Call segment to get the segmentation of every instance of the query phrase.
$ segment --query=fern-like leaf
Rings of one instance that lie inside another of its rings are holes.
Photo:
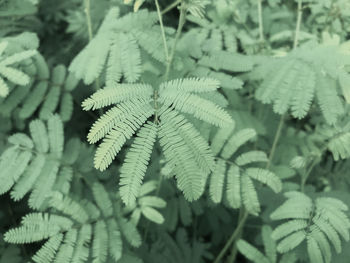
[[[254,138],[255,138],[256,134],[255,130],[251,129],[243,129],[234,134],[227,142],[223,149],[222,150],[221,156],[226,159],[230,158],[237,150],[238,148],[248,141]]]
[[[273,191],[277,193],[281,191],[282,189],[282,184],[279,178],[273,173],[267,170],[259,168],[247,168],[245,172],[246,175],[260,182],[269,186]]]
[[[145,99],[150,98],[153,93],[153,89],[152,86],[144,84],[116,84],[111,87],[107,87],[98,91],[88,98],[82,103],[83,110],[88,110],[92,109],[93,110],[102,108],[108,106],[126,101],[131,99],[138,98],[143,98]]]
[[[160,115],[161,123],[159,130],[160,143],[163,149],[164,154],[168,162],[175,173],[178,183],[179,188],[184,192],[186,199],[191,200],[195,200],[199,198],[203,191],[207,175],[203,169],[200,169],[200,163],[196,161],[200,155],[196,158],[190,146],[186,144],[184,140],[196,140],[196,138],[190,137],[197,134],[194,132],[181,134],[181,128],[183,131],[185,126],[193,130],[194,128],[185,121],[183,117],[177,115],[175,111],[165,111]]]
[[[95,224],[94,229],[94,237],[92,245],[93,251],[92,255],[93,259],[92,263],[93,262],[96,263],[101,262],[105,262],[108,254],[108,235],[106,223],[103,221],[99,221]]]
[[[75,73],[75,76],[79,79],[83,79],[85,84],[91,84],[101,73],[105,64],[108,54],[109,49],[111,42],[111,29],[115,24],[115,20],[119,15],[119,8],[112,8],[108,13],[105,18],[97,34],[81,52],[74,59],[71,64],[69,68],[70,71]]]
[[[287,192],[285,196],[289,199],[271,214],[271,218],[276,219],[291,219],[278,227],[272,232],[272,237],[277,240],[283,238],[278,244],[277,249],[280,253],[284,253],[297,247],[300,243],[306,239],[309,257],[311,262],[331,262],[331,251],[329,241],[333,244],[338,254],[341,250],[341,242],[339,235],[343,237],[346,241],[349,240],[350,221],[344,211],[348,210],[347,206],[342,202],[334,198],[322,197],[317,198],[314,202],[309,197],[302,193],[298,192]]]
[[[224,160],[219,159],[216,164],[214,171],[211,175],[211,177],[209,187],[209,191],[211,198],[212,199],[214,203],[220,203],[222,198],[223,191],[225,180],[226,164]]]
[[[297,231],[281,240],[278,245],[277,248],[277,250],[281,253],[285,253],[293,249],[299,245],[300,243],[304,241],[307,236],[306,232],[303,230],[299,230],[301,231]]]
[[[328,124],[335,124],[339,116],[344,115],[344,107],[340,95],[348,98],[348,90],[344,87],[349,79],[348,74],[344,69],[349,62],[347,56],[342,53],[341,49],[334,45],[317,45],[311,43],[295,50],[283,58],[262,59],[253,76],[263,80],[256,92],[256,98],[264,103],[273,103],[273,108],[276,113],[283,114],[290,108],[293,116],[300,119],[305,117],[308,112],[315,97],[316,97],[323,116]],[[342,89],[342,95],[338,86],[338,81]]]
[[[227,175],[226,196],[226,197],[230,206],[233,208],[239,208],[241,205],[241,191],[240,174],[239,167],[234,165],[232,165],[231,167],[230,165]]]
[[[131,83],[137,81],[140,76],[141,72],[141,57],[140,50],[137,45],[136,41],[133,36],[132,36],[128,34],[119,34],[118,38],[119,47],[120,49],[121,67],[127,81],[127,82]]]
[[[148,100],[139,99],[136,99],[121,103],[117,106],[114,107],[109,110],[96,121],[91,128],[87,137],[89,143],[95,143],[106,136],[119,122],[124,122],[129,119],[134,115],[140,116],[142,113],[151,111],[152,109],[150,105]]]
[[[257,249],[253,246],[247,242],[241,239],[237,241],[237,247],[240,253],[241,253],[250,260],[254,262],[255,263],[270,263],[269,259],[264,255]]]
[[[102,171],[106,169],[112,162],[126,141],[128,139],[140,128],[147,119],[149,117],[153,114],[153,108],[148,109],[146,108],[138,115],[133,115],[129,118],[117,123],[109,133],[105,137],[102,142],[99,146],[96,152],[94,162],[96,168]]]
[[[235,72],[246,72],[252,70],[254,64],[251,58],[237,53],[233,53],[225,51],[214,51],[208,56],[203,57],[198,63],[203,66],[214,68],[216,70],[220,70],[218,69],[225,70]]]
[[[248,211],[252,214],[256,216],[259,214],[260,210],[260,205],[256,190],[254,186],[252,181],[249,176],[243,176],[241,179],[242,195],[242,199],[243,203],[247,210]]]
[[[160,89],[161,91],[164,89],[176,90],[179,92],[190,92],[197,93],[215,91],[220,87],[220,85],[219,81],[215,79],[205,78],[188,78],[184,79],[177,79],[166,82],[164,82],[160,85]]]
[[[245,143],[256,136],[256,132],[252,129],[244,129],[232,134],[233,126],[228,129],[220,128],[213,137],[212,142],[212,147],[216,153],[221,153],[218,162],[218,168],[217,173],[213,173],[209,184],[210,198],[216,203],[220,202],[224,186],[226,189],[226,199],[229,205],[233,208],[238,208],[243,204],[249,213],[257,216],[260,211],[260,205],[255,187],[252,180],[253,179],[265,184],[275,192],[280,192],[282,188],[282,184],[279,178],[273,173],[265,169],[259,168],[245,167],[257,162],[267,162],[266,154],[259,151],[252,151],[244,153],[236,157],[234,161],[230,160],[237,150]],[[229,166],[226,172],[226,165]]]
[[[334,124],[337,120],[338,116],[342,115],[344,112],[343,104],[340,98],[337,93],[335,80],[331,79],[327,77],[318,76],[319,80],[317,84],[318,86],[316,92],[317,99],[320,106],[322,112],[326,120],[330,124]]]
[[[150,158],[157,133],[157,126],[152,123],[147,123],[142,127],[138,133],[136,138],[131,148],[127,154],[123,165],[120,171],[121,172],[120,187],[120,193],[123,200],[125,204],[130,205],[135,202],[136,198],[139,194],[140,189],[147,167]]]
[[[59,234],[50,238],[43,246],[33,257],[33,261],[39,263],[44,263],[53,260],[59,247],[61,243],[63,238],[63,234]]]
[[[160,93],[160,98],[161,102],[168,106],[171,106],[178,111],[194,115],[195,117],[199,119],[220,127],[228,125],[232,123],[231,117],[222,109],[211,101],[202,98],[196,95],[187,93],[180,93],[173,90],[167,89]]]
[[[0,97],[6,97],[9,92],[9,87],[3,78],[4,78],[15,84],[22,86],[29,84],[30,79],[27,74],[14,67],[14,65],[27,60],[32,57],[36,54],[36,50],[27,50],[20,52],[8,55],[9,54],[4,54],[4,52],[8,46],[9,43],[6,41],[0,42],[1,46],[0,48],[1,54],[3,59],[0,62]]]
[[[120,230],[123,229],[122,233],[125,239],[134,246],[139,246],[141,242],[140,236],[135,226],[116,212],[119,209],[112,205],[117,200],[114,196],[109,194],[101,183],[96,182],[91,185],[92,194],[96,202],[96,204],[86,200],[82,200],[76,197],[72,198],[59,192],[54,192],[51,197],[48,206],[50,213],[35,213],[29,214],[22,219],[21,226],[10,230],[5,235],[6,242],[22,244],[40,241],[46,241],[41,248],[33,257],[34,262],[56,263],[73,262],[85,262],[90,258],[92,262],[107,263],[111,258],[118,260],[122,257],[123,243],[123,239]]]

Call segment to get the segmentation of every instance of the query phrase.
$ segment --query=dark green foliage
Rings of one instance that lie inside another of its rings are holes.
[[[350,148],[350,5],[348,0],[172,0],[0,0],[0,263],[34,262],[41,263],[178,263],[233,262],[276,263],[345,263],[349,262]]]

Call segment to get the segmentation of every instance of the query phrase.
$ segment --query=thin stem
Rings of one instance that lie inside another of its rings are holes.
[[[158,90],[156,89],[154,89],[153,99],[155,112],[154,117],[154,122],[155,124],[159,124],[159,120],[158,105]]]
[[[231,253],[227,261],[229,263],[234,263],[236,258],[237,253],[237,249],[236,242],[234,242],[232,246]],[[246,221],[248,217],[245,218],[245,219],[243,217],[246,212],[246,210],[244,209],[240,209],[239,216],[239,221],[243,220],[243,219]],[[243,225],[239,232],[236,238],[234,239],[236,240],[240,239],[243,229]],[[245,226],[245,221],[244,224]]]
[[[155,0],[155,3],[157,10],[158,17],[160,25],[162,38],[163,42],[165,57],[167,64],[169,64],[169,54],[168,47],[166,39],[165,31],[162,16],[158,0]],[[154,122],[157,124],[159,123],[158,112],[158,101],[157,103],[158,95],[158,91],[156,88],[153,95],[155,112],[154,118]]]
[[[285,115],[283,114],[280,118],[280,119],[277,130],[276,131],[274,139],[270,152],[268,161],[265,168],[268,169],[269,169],[270,166],[274,156],[277,145],[281,135],[281,132],[283,128],[284,123],[284,119]]]
[[[162,37],[164,49],[166,61],[168,62],[169,60],[169,56],[167,43],[166,38],[163,22],[162,15],[160,9],[158,0],[155,0],[159,22],[160,24]]]
[[[316,156],[315,157],[312,162],[308,169],[306,171],[304,175],[302,176],[301,177],[301,181],[300,186],[301,192],[304,192],[304,188],[307,180],[313,169],[318,163],[320,160],[323,154],[327,149],[328,148],[327,145],[329,144],[325,144],[321,149],[320,151],[320,155]]]
[[[305,173],[303,177],[302,175],[301,182],[301,187],[300,185],[301,192],[304,192],[304,187],[307,180],[314,167],[316,166],[319,160],[317,159],[319,158],[315,158],[308,169]]]
[[[162,14],[161,14],[159,5],[158,0],[155,0],[158,16],[160,24],[164,47],[167,64],[165,75],[164,74],[165,82],[168,78],[168,77],[174,56],[177,43],[178,40],[181,34],[183,26],[186,20],[185,13],[186,15],[186,10],[183,4],[182,3],[180,14],[179,22],[173,47],[172,48],[171,53],[169,58],[167,43],[166,40],[164,27],[162,19]],[[155,119],[156,120],[154,120],[157,125],[159,123],[158,116],[158,105],[157,101],[158,97],[158,91],[159,90],[155,89],[154,94]],[[146,240],[148,233],[150,223],[148,222],[146,226],[144,234],[143,239]],[[157,189],[156,196],[158,196],[160,191],[160,187],[162,182],[162,176],[160,176]]]
[[[164,9],[161,13],[163,15],[171,10],[179,4],[181,3],[181,0],[178,0],[174,2]]]
[[[283,114],[280,119],[280,120],[275,136],[272,147],[270,152],[269,159],[266,165],[266,169],[268,169],[270,166],[273,159],[274,155],[277,145],[278,141],[279,141],[284,122],[284,119],[285,115]],[[298,11],[296,27],[294,39],[293,48],[294,50],[298,45],[299,35],[302,17],[302,0],[298,0]]]
[[[298,45],[300,29],[302,18],[302,0],[298,0],[298,10],[297,21],[295,33],[293,47],[294,50]]]
[[[181,35],[183,27],[186,21],[186,7],[182,1],[182,0],[181,1],[180,16],[178,26],[176,33],[175,38],[172,49],[170,55],[168,63],[166,69],[164,77],[165,81],[168,79],[170,71],[177,45],[179,39]]]
[[[264,42],[263,24],[262,13],[262,0],[257,0],[258,4],[258,12],[259,28],[259,40],[260,42]]]
[[[240,234],[248,217],[248,212],[243,208],[241,209],[245,211],[239,212],[243,214],[240,218],[237,226],[235,230],[232,234],[228,241],[227,241],[225,245],[218,255],[213,263],[219,263],[229,248],[232,244],[237,238]]]
[[[91,18],[90,13],[90,0],[86,0],[84,1],[85,5],[84,12],[85,12],[87,27],[88,27],[88,31],[89,41],[91,41],[93,37],[92,28]]]
[[[232,246],[231,253],[228,258],[227,263],[234,263],[237,255],[237,249],[236,242],[234,242]],[[237,236],[236,240],[240,239],[241,235],[242,235],[242,231],[240,231],[240,232]]]
[[[90,0],[85,0],[84,3],[84,9],[86,20],[86,22],[88,30],[89,42],[92,40],[93,36],[92,25],[91,21],[90,8]],[[98,89],[99,91],[100,85],[100,81],[98,76],[94,83],[96,92]]]

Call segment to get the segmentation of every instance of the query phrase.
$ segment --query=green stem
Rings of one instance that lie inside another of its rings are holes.
[[[155,2],[157,10],[158,17],[161,29],[162,38],[164,49],[165,56],[167,63],[169,60],[169,56],[167,43],[166,38],[164,26],[162,16],[160,9],[159,3],[158,0],[155,0]]]
[[[154,117],[154,122],[155,124],[159,124],[159,116],[158,107],[159,109],[158,104],[158,90],[156,89],[154,89],[153,99],[155,112]]]
[[[280,119],[280,120],[276,134],[274,140],[270,153],[268,163],[267,161],[266,169],[268,169],[269,168],[274,156],[275,150],[278,142],[280,138],[282,127],[283,129],[284,119],[285,115],[282,115]],[[293,49],[297,49],[296,48],[298,45],[300,29],[302,18],[302,0],[298,0],[298,11],[297,20],[294,38]]]
[[[304,192],[304,188],[307,180],[313,169],[317,164],[319,162],[318,158],[315,158],[311,164],[309,168],[305,173],[303,177],[302,175],[301,182],[301,187],[300,185],[301,192]]]
[[[283,114],[280,118],[280,120],[278,126],[271,149],[269,156],[268,161],[265,168],[268,169],[269,169],[270,166],[274,156],[277,145],[281,135],[281,132],[283,128],[284,123],[284,119],[285,115]]]
[[[178,0],[174,2],[164,9],[161,13],[163,15],[168,12],[181,3],[181,0]]]
[[[238,224],[235,230],[232,234],[228,241],[227,241],[225,245],[216,258],[213,263],[219,263],[229,248],[232,244],[237,238],[240,235],[246,221],[248,217],[248,212],[243,208],[241,208],[242,212],[241,210],[240,213],[242,216],[240,216]]]
[[[85,0],[84,3],[84,9],[86,20],[86,22],[88,30],[89,42],[92,40],[93,36],[92,25],[91,21],[90,8],[90,0]],[[99,77],[95,80],[94,84],[95,86],[95,90],[98,91],[100,87],[100,82]]]
[[[231,253],[227,261],[229,263],[234,263],[236,258],[237,253],[237,249],[236,242],[234,242],[232,246]],[[244,226],[248,217],[245,218],[245,220],[243,217],[246,212],[246,210],[240,209],[239,216],[239,222],[244,219],[245,221],[243,224]],[[236,240],[240,239],[241,236],[243,231],[243,227],[242,227],[239,232],[236,238],[234,239]]]
[[[245,209],[244,212],[240,211],[239,221],[236,229],[233,233],[230,238],[226,243],[224,247],[220,252],[216,259],[215,259],[214,263],[219,263],[222,258],[225,254],[228,249],[231,245],[241,234],[245,223],[248,217],[248,213]],[[275,153],[278,142],[281,136],[281,133],[283,128],[285,115],[283,114],[280,119],[276,132],[269,156],[268,161],[266,165],[266,169],[269,169]],[[296,29],[293,47],[293,49],[297,48],[300,29],[302,14],[302,0],[298,0],[298,13]],[[259,29],[260,41],[264,41],[263,30],[263,26],[261,13],[261,0],[258,0],[259,24]],[[228,261],[230,263],[234,263],[237,251],[236,247],[236,243],[234,243],[232,249],[232,253]],[[313,167],[312,166],[310,171],[310,173]]]
[[[313,169],[318,163],[323,154],[327,149],[328,148],[328,144],[326,144],[321,148],[320,153],[320,155],[316,156],[315,157],[312,162],[308,169],[306,170],[305,174],[301,177],[301,181],[300,186],[301,192],[304,192],[304,188],[307,180]]]
[[[257,0],[258,4],[258,12],[259,28],[259,40],[261,43],[264,42],[263,24],[262,13],[262,0]]]
[[[85,0],[84,3],[85,5],[84,10],[86,18],[86,20],[88,31],[89,41],[91,41],[93,37],[92,28],[91,18],[90,13],[90,0]]]
[[[300,29],[302,18],[302,0],[298,0],[298,10],[297,21],[295,33],[293,47],[294,50],[298,45]]]
[[[177,42],[181,34],[183,26],[186,20],[186,9],[184,5],[181,0],[182,5],[181,6],[179,22],[173,47],[172,48],[170,56],[169,57],[168,50],[168,49],[166,41],[165,32],[159,5],[158,0],[155,0],[158,16],[160,24],[164,47],[167,64],[166,71],[164,76],[165,82],[168,78],[168,77],[175,52],[177,44]],[[155,89],[154,94],[155,119],[155,123],[159,123],[158,116],[158,105],[157,101],[158,95],[158,91],[159,90]],[[149,221],[146,226],[143,239],[146,240],[148,234],[149,226]],[[156,196],[158,196],[159,195],[160,187],[162,181],[162,177],[161,175],[158,182],[158,186]]]
[[[157,10],[158,17],[160,25],[162,38],[164,49],[165,58],[168,65],[169,63],[169,54],[168,47],[166,39],[165,31],[162,16],[158,0],[155,0],[155,3]],[[154,122],[157,124],[159,123],[158,110],[158,101],[157,103],[158,95],[158,91],[156,88],[153,95],[155,112],[154,118]]]
[[[172,49],[171,50],[169,60],[167,64],[167,65],[164,77],[165,81],[168,79],[174,56],[176,50],[177,44],[182,32],[183,27],[186,21],[186,7],[182,1],[183,0],[181,0],[180,15],[178,26],[176,33],[175,38]]]

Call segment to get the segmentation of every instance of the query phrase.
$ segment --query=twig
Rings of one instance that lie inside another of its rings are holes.
[[[158,0],[155,0],[155,2],[157,10],[158,17],[161,29],[162,38],[163,42],[165,57],[167,62],[169,63],[169,53],[166,38],[164,27],[163,23],[162,14],[160,10],[159,4]]]
[[[89,42],[92,40],[93,36],[92,25],[91,21],[90,8],[90,0],[85,0],[84,3],[84,9],[86,20],[88,30]],[[95,80],[94,84],[95,86],[95,90],[98,91],[100,87],[100,82],[99,77]]]
[[[313,169],[318,163],[321,159],[322,156],[327,149],[328,147],[328,143],[326,143],[320,150],[320,154],[314,157],[312,162],[307,170],[306,170],[304,175],[301,175],[301,181],[300,186],[301,192],[304,192],[304,188],[307,180]]]
[[[228,249],[231,245],[234,242],[241,232],[248,217],[248,213],[243,207],[242,209],[243,211],[241,212],[243,215],[239,220],[238,224],[235,230],[232,234],[228,241],[226,243],[224,247],[220,252],[213,263],[219,263],[223,256],[224,256]]]
[[[239,222],[243,221],[244,220],[242,227],[239,231],[235,240],[236,241],[241,237],[243,231],[243,227],[247,224],[245,224],[248,217],[243,218],[246,212],[246,210],[241,208],[239,212]],[[237,242],[233,242],[232,248],[231,250],[231,254],[228,259],[227,262],[230,263],[234,263],[236,258],[237,252],[237,248],[236,243]]]
[[[280,119],[280,120],[275,136],[271,150],[269,155],[269,159],[267,163],[266,168],[267,169],[269,168],[274,156],[275,151],[279,140],[284,123],[285,114],[283,114]],[[294,39],[293,48],[294,50],[298,46],[298,42],[300,29],[302,18],[302,0],[298,0],[298,13],[296,27]]]
[[[89,41],[91,41],[93,37],[92,26],[90,12],[90,0],[85,0],[84,3],[85,5],[84,10],[86,18],[87,28],[88,26],[88,31]]]
[[[160,25],[162,38],[163,42],[165,58],[168,65],[170,62],[168,47],[166,39],[165,31],[163,22],[162,15],[160,9],[158,0],[155,0],[155,2],[157,10],[158,17]],[[158,114],[158,102],[157,104],[158,96],[158,90],[156,89],[155,88],[153,96],[155,112],[154,118],[154,122],[157,124],[159,123]]]
[[[298,45],[300,29],[302,18],[302,0],[298,0],[298,10],[297,21],[295,33],[293,47],[294,50]]]
[[[168,50],[166,40],[164,27],[162,19],[162,15],[160,11],[158,0],[155,0],[155,2],[157,9],[158,16],[161,28],[162,35],[164,48],[167,61],[167,64],[166,71],[164,76],[165,82],[168,78],[171,66],[174,56],[177,44],[177,42],[181,34],[183,26],[186,20],[186,7],[183,5],[182,0],[180,1],[182,4],[181,6],[179,22],[173,46],[171,52],[170,56],[169,57]],[[159,90],[155,89],[154,94],[155,117],[155,123],[159,123],[158,116],[158,105],[157,103],[158,91]],[[158,185],[156,195],[157,197],[159,194],[160,188],[162,180],[162,176],[160,176],[158,183]],[[149,222],[146,226],[143,239],[145,240],[147,238],[149,227]]]
[[[182,0],[178,0],[174,2],[164,9],[161,13],[163,15],[168,12],[182,2],[180,1]]]
[[[277,145],[281,135],[281,132],[283,128],[284,123],[284,119],[285,115],[283,114],[280,118],[280,119],[277,130],[276,131],[274,139],[269,155],[268,161],[265,168],[268,169],[269,169],[270,166],[274,156]]]
[[[174,42],[170,55],[169,60],[167,65],[166,70],[164,77],[165,80],[167,80],[169,76],[170,71],[177,45],[179,39],[181,35],[183,27],[186,21],[186,7],[182,1],[183,0],[181,0],[180,15],[178,26],[176,33]]]
[[[260,42],[264,42],[263,24],[262,13],[262,0],[257,0],[258,4],[258,11],[259,27],[259,40]]]

